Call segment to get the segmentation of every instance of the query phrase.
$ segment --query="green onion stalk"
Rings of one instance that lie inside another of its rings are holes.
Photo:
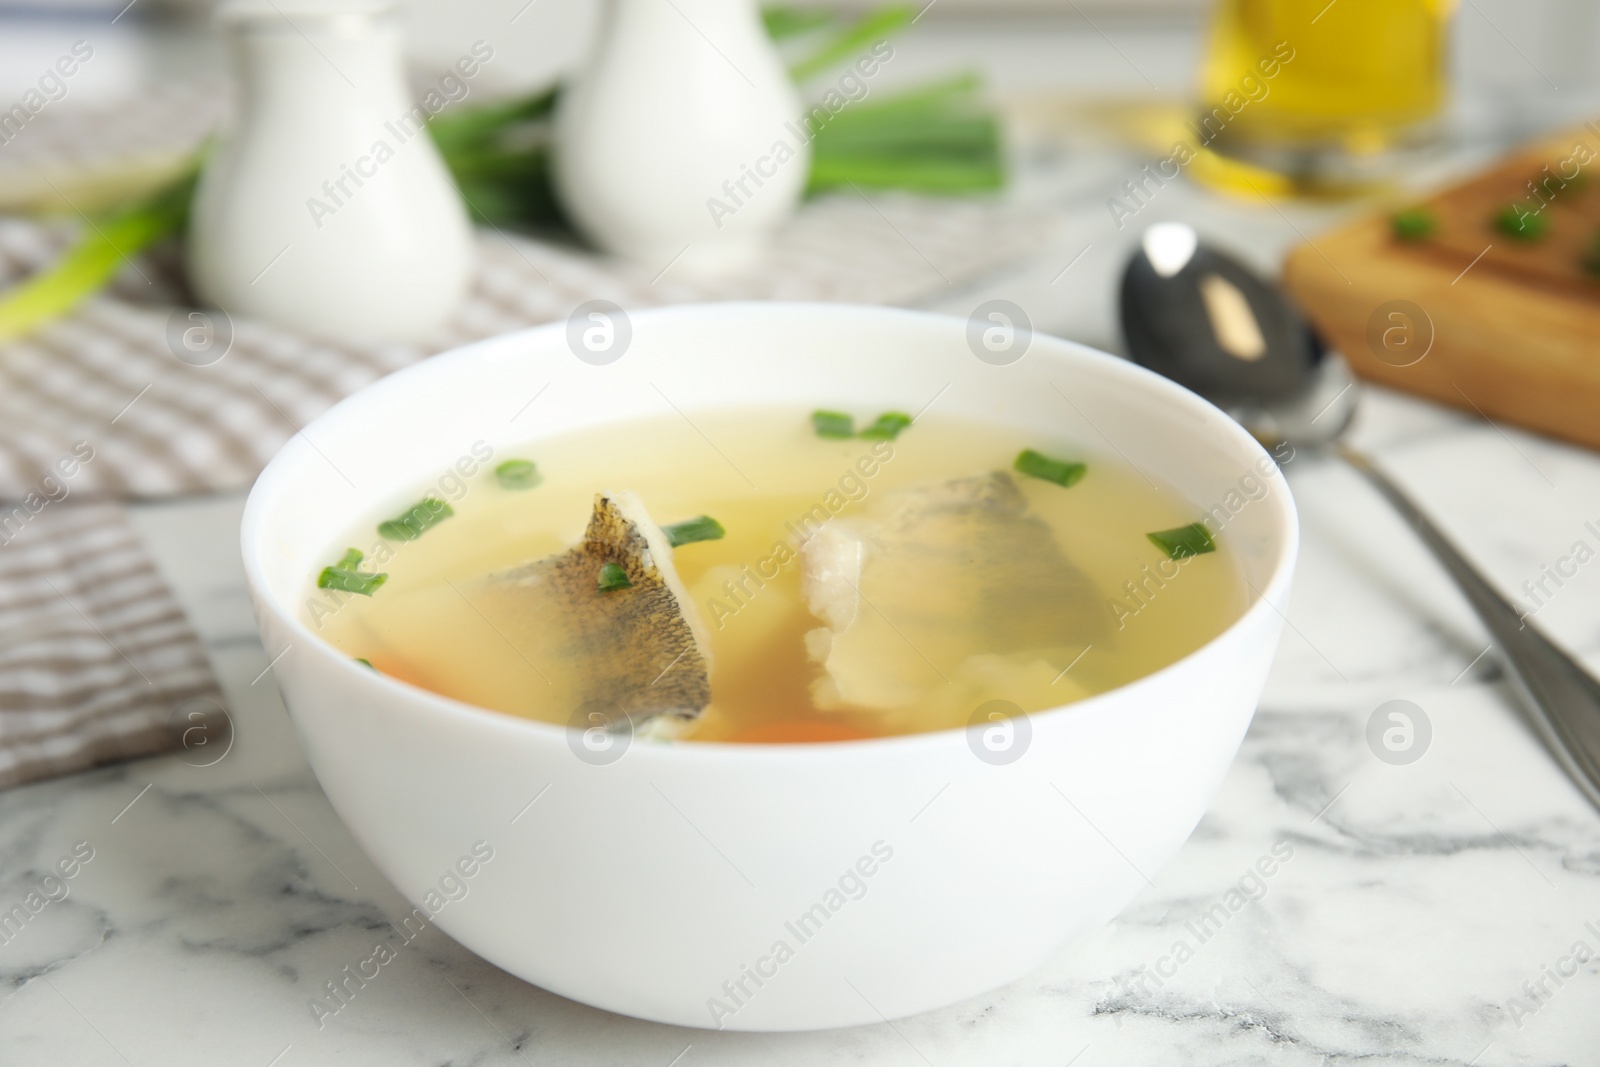
[[[185,167],[180,177],[153,193],[96,217],[85,216],[85,225],[79,237],[55,263],[0,294],[0,343],[27,334],[37,327],[67,313],[110,282],[126,260],[180,229],[186,221],[198,170],[198,158]]]
[[[810,195],[846,185],[859,188],[898,189],[929,195],[966,195],[997,190],[1006,182],[999,123],[983,99],[978,77],[964,75],[881,99],[860,99],[812,125]],[[561,89],[556,85],[515,99],[443,113],[430,121],[429,130],[473,217],[482,224],[526,231],[570,228],[554,190],[550,170],[551,125]],[[0,343],[20,337],[67,313],[108,284],[128,258],[185,228],[202,157],[198,151],[170,182],[154,192],[95,215],[86,215],[80,236],[54,264],[0,294]],[[817,8],[764,7],[763,22],[770,37],[787,51],[810,46],[789,68],[801,89],[873,44],[910,25],[915,9],[897,5],[873,10],[850,22]]]

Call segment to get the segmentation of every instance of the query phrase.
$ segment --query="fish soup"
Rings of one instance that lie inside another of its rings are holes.
[[[966,418],[775,409],[702,412],[609,424],[493,451],[480,443],[464,463],[332,545],[307,605],[308,622],[336,647],[375,670],[460,701],[518,716],[704,742],[821,742],[963,727],[991,700],[1033,713],[1103,692],[1170,664],[1212,639],[1244,612],[1249,592],[1224,532],[1207,529],[1197,508],[1124,464],[1078,446]]]

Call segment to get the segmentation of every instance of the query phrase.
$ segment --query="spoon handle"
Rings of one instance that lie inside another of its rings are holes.
[[[1591,803],[1600,809],[1600,683],[1577,662],[1527,622],[1522,612],[1489,584],[1410,498],[1363,454],[1339,444],[1338,453],[1383,495],[1449,572],[1499,646],[1501,658],[1522,689],[1535,726],[1547,746]]]

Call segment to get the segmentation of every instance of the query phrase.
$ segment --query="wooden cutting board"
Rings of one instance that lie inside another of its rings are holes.
[[[1419,241],[1397,238],[1391,215],[1366,218],[1294,249],[1284,266],[1284,283],[1327,339],[1342,352],[1360,377],[1595,448],[1600,448],[1600,121],[1533,144],[1488,172],[1418,205],[1434,220],[1433,233]],[[1495,220],[1514,204],[1523,234],[1544,231],[1532,239],[1508,234]]]

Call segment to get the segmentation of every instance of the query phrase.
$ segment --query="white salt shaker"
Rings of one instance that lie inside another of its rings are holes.
[[[677,263],[716,270],[748,260],[773,230],[793,214],[807,181],[811,157],[799,97],[759,18],[755,0],[606,0],[598,45],[587,71],[562,97],[557,118],[554,175],[564,208],[588,237],[604,249],[656,269]]]
[[[439,326],[459,303],[469,282],[473,258],[471,229],[458,193],[423,124],[428,112],[409,98],[404,84],[400,29],[389,0],[226,0],[217,13],[231,40],[240,93],[237,121],[216,146],[198,185],[188,237],[189,274],[198,296],[235,316],[257,318],[324,336],[411,339]]]

